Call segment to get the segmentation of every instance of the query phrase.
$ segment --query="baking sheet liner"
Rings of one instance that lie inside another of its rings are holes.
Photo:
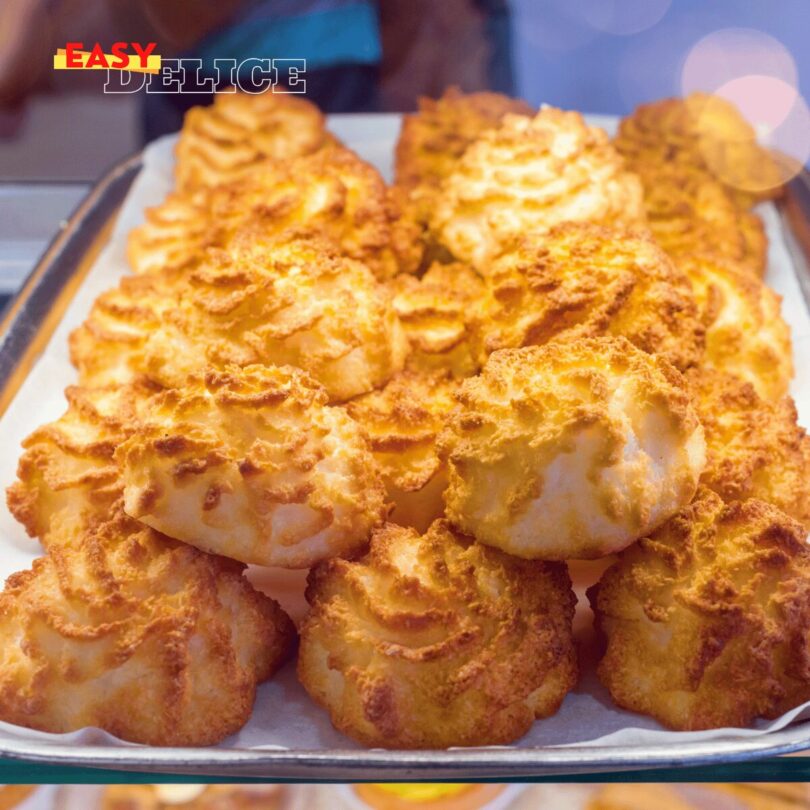
[[[159,203],[171,189],[174,135],[152,143],[143,154],[143,170],[134,183],[121,210],[110,241],[93,266],[39,360],[35,364],[0,423],[0,484],[4,487],[14,481],[20,441],[37,426],[59,417],[65,408],[63,388],[75,382],[75,372],[69,362],[67,343],[68,333],[83,321],[98,293],[113,286],[128,270],[125,253],[127,233],[142,221],[145,208]],[[590,661],[576,689],[567,696],[561,710],[551,718],[538,722],[514,747],[557,746],[607,746],[613,748],[717,740],[744,740],[781,729],[796,721],[810,719],[810,702],[771,722],[759,721],[752,728],[686,732],[667,732],[653,720],[615,708],[597,680]],[[295,678],[294,665],[290,664],[272,681],[260,687],[253,714],[247,726],[217,747],[222,749],[352,750],[361,748],[334,730],[325,712],[314,705]],[[770,244],[768,284],[783,296],[783,315],[792,328],[796,374],[791,391],[796,400],[802,425],[810,425],[810,320],[785,243],[777,210],[770,204],[760,206]],[[398,115],[356,115],[331,118],[330,127],[344,142],[373,164],[390,180],[392,172],[393,146],[399,127]],[[46,734],[0,722],[0,748],[14,748],[14,741],[45,742],[57,747],[93,745],[137,747],[94,728],[63,735]],[[10,515],[4,501],[0,507],[0,575],[5,576],[27,567],[42,552]],[[302,613],[304,573],[253,570],[250,577],[274,594],[295,617]],[[576,631],[586,647],[590,631],[590,613],[581,591]],[[593,115],[589,120],[612,131],[615,121]],[[806,732],[810,747],[810,724]]]

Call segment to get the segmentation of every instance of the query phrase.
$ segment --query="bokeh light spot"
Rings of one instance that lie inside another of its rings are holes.
[[[754,29],[730,28],[716,31],[701,38],[690,50],[684,62],[681,74],[681,89],[684,96],[696,91],[715,92],[722,86],[740,77],[756,75],[776,78],[793,87],[798,87],[798,73],[796,63],[791,53],[780,41],[765,33]]]
[[[572,7],[583,21],[596,30],[606,33],[625,36],[639,33],[656,25],[664,16],[670,7],[672,0],[581,0],[577,3],[573,3]]]

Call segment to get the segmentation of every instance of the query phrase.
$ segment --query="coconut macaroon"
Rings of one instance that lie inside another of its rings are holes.
[[[286,161],[302,155],[313,153],[334,140],[325,127],[325,119],[318,107],[298,95],[271,92],[256,94],[237,92],[233,88],[216,94],[212,105],[192,107],[186,114],[175,151],[176,160],[175,175],[178,191],[190,192],[219,185],[251,172],[263,159],[272,158]]]
[[[188,287],[178,305],[178,323],[196,346],[203,348],[206,365],[247,364],[255,363],[297,366],[309,372],[328,392],[332,401],[343,401],[385,384],[402,367],[410,347],[386,288],[379,284],[365,265],[342,255],[327,242],[301,239],[267,246],[252,240],[237,243],[230,251],[211,250],[188,277]],[[150,368],[158,369],[165,354],[157,345],[146,360]]]
[[[440,183],[455,169],[458,160],[467,148],[487,129],[498,126],[506,114],[532,115],[533,109],[523,102],[495,93],[484,92],[465,94],[454,88],[448,88],[439,100],[419,98],[419,112],[404,116],[395,154],[395,183],[391,189],[391,197],[399,215],[392,231],[393,241],[408,240],[411,246],[411,268],[418,259],[423,268],[439,257],[446,259],[429,230],[429,222]],[[401,265],[408,268],[403,256],[406,246],[402,245],[398,251]]]
[[[527,235],[487,267],[485,296],[474,328],[476,352],[481,364],[493,350],[604,335],[623,336],[644,352],[660,354],[681,370],[697,363],[703,352],[703,329],[689,281],[646,232],[600,226],[589,223],[568,223],[555,227],[542,236]]]
[[[805,542],[806,530],[775,507],[753,499],[726,505],[715,493],[702,489],[697,499],[653,534],[625,551],[589,594],[606,650],[597,672],[620,707],[649,715],[677,731],[748,725],[757,717],[775,717],[810,698],[810,669],[807,662],[810,620],[810,550]]]
[[[793,370],[790,328],[781,316],[781,297],[748,271],[716,254],[698,254],[680,259],[679,265],[690,279],[706,331],[706,349],[703,364],[731,373],[752,384],[760,396],[768,400],[777,399],[787,394]]]
[[[544,346],[500,350],[491,355],[479,376],[465,380],[457,396],[460,405],[451,415],[439,444],[449,463],[449,483],[445,496],[448,519],[478,540],[523,558],[556,560],[596,558],[617,552],[662,523],[692,498],[706,459],[703,432],[682,376],[663,358],[646,354],[622,338],[598,338]]]
[[[751,270],[758,276],[763,275],[766,269],[768,244],[761,218],[753,212],[740,208],[726,189],[718,182],[704,173],[670,163],[653,162],[632,166],[644,185],[644,201],[649,227],[659,245],[675,260],[697,253],[715,252]]]
[[[71,355],[84,385],[145,379],[164,387],[182,387],[188,375],[212,366],[261,364],[298,366],[310,372],[328,391],[333,401],[346,400],[385,384],[404,364],[409,345],[387,291],[362,263],[342,256],[332,243],[316,239],[292,239],[282,245],[244,237],[228,250],[210,248],[186,272],[167,270],[157,275],[123,279],[118,289],[100,296],[85,323],[71,335]]]
[[[124,276],[117,287],[106,291],[97,297],[86,320],[71,332],[68,340],[71,361],[78,371],[80,384],[85,387],[125,386],[135,381],[149,380],[159,385],[181,382],[199,363],[198,357],[204,349],[190,341],[177,322],[176,312],[180,286],[186,284],[175,271],[145,276]],[[161,347],[156,351],[152,344]]]
[[[449,370],[457,379],[476,374],[481,364],[475,356],[473,344],[473,326],[477,311],[484,298],[485,287],[479,276],[463,263],[440,264],[435,262],[421,278],[403,274],[395,278],[391,284],[393,296],[393,306],[408,339],[411,349],[406,361],[407,367],[418,371]]]
[[[389,278],[401,269],[396,253],[397,243],[392,240],[392,225],[396,213],[379,172],[348,149],[331,147],[317,153],[289,160],[267,160],[256,165],[243,177],[194,196],[172,194],[160,205],[147,210],[145,223],[129,233],[128,257],[135,272],[141,273],[183,266],[193,261],[204,247],[228,248],[239,234],[246,233],[266,241],[285,241],[297,234],[316,233],[333,241],[345,255],[365,262],[380,279]]]
[[[772,401],[763,400],[751,384],[731,375],[712,369],[691,369],[686,377],[694,394],[695,405],[704,429],[707,447],[707,463],[700,482],[728,501],[756,498],[772,504],[810,529],[810,437],[798,424],[795,402],[788,396]]]
[[[23,442],[24,451],[18,463],[17,479],[7,490],[7,503],[10,511],[32,537],[38,537],[47,546],[53,521],[59,516],[71,515],[86,526],[108,517],[113,504],[121,497],[118,468],[113,459],[116,448],[132,434],[153,392],[146,387],[134,385],[97,388],[68,387],[65,392],[68,407],[61,417],[34,430]]]
[[[455,169],[458,160],[469,146],[486,130],[498,126],[507,114],[531,116],[533,108],[524,102],[498,93],[482,92],[465,94],[455,87],[450,87],[437,100],[420,97],[418,113],[404,115],[395,155],[395,182],[399,187],[411,188],[418,185],[436,186]]]
[[[458,259],[472,263],[479,272],[485,273],[488,263],[516,239],[526,233],[541,233],[565,221],[594,221],[606,224],[642,224],[645,219],[640,180],[625,170],[623,160],[613,148],[604,130],[587,126],[579,113],[545,107],[534,117],[508,115],[499,128],[486,131],[461,157],[454,172],[446,178],[436,199],[431,222],[437,240]]]
[[[779,196],[790,167],[778,165],[772,154],[757,143],[755,130],[732,103],[718,96],[696,92],[684,98],[670,98],[639,106],[631,115],[621,121],[614,144],[627,161],[631,170],[643,172],[645,167],[655,172],[655,167],[670,164],[688,171],[699,172],[722,183],[741,207],[747,207],[760,200]]]
[[[66,733],[93,725],[130,742],[164,746],[213,745],[241,728],[251,715],[257,684],[271,676],[292,652],[295,638],[294,625],[274,601],[255,591],[242,574],[242,564],[205,554],[158,534],[114,508],[105,520],[89,528],[74,514],[59,513],[49,530],[48,555],[34,561],[31,569],[10,576],[0,597],[0,681],[2,721],[52,733]]]
[[[524,735],[536,719],[556,713],[566,693],[576,684],[577,670],[572,631],[575,597],[564,565],[518,560],[453,531],[444,521],[437,521],[424,534],[388,523],[373,535],[369,554],[354,562],[332,559],[312,570],[306,595],[313,609],[302,624],[297,675],[313,699],[326,709],[337,729],[365,745],[405,749],[506,744]]]
[[[347,403],[347,411],[363,428],[369,438],[371,448],[382,475],[388,499],[395,505],[389,517],[391,522],[423,531],[444,512],[443,492],[447,484],[447,469],[436,448],[436,440],[456,402],[454,396],[459,384],[448,371],[427,372],[405,371],[396,376],[382,389],[371,392]]]
[[[308,567],[322,559],[359,550],[367,541],[371,530],[386,514],[384,488],[363,432],[344,410],[327,406],[326,392],[304,373],[290,367],[252,366],[232,367],[190,378],[183,387],[156,394],[136,431],[116,450],[115,461],[120,465],[127,513],[161,532],[205,550],[245,562],[294,568]]]

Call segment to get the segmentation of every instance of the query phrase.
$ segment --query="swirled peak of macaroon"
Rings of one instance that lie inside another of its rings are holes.
[[[640,349],[663,356],[681,371],[696,363],[703,353],[703,329],[688,278],[680,271],[645,231],[571,222],[556,226],[543,236],[527,235],[487,267],[486,292],[473,327],[477,358],[482,364],[491,351],[583,337],[623,336]]]
[[[258,684],[272,676],[294,650],[295,630],[291,620],[273,600],[254,590],[243,574],[243,566],[170,539],[125,515],[117,502],[100,521],[88,523],[77,512],[59,513],[49,530],[46,556],[36,559],[30,569],[10,576],[0,597],[0,691],[0,721],[59,735],[94,726],[129,742],[160,746],[210,746],[237,732],[250,718]]]
[[[781,315],[781,297],[743,267],[714,253],[690,255],[679,260],[678,265],[690,279],[706,334],[706,349],[702,364],[734,375],[752,384],[762,398],[773,401],[786,395],[794,372],[793,365],[790,328]]]
[[[771,401],[761,399],[752,384],[733,375],[711,368],[693,368],[685,375],[694,395],[694,402],[704,430],[707,448],[707,465],[701,477],[701,484],[713,490],[727,502],[755,498],[772,504],[810,529],[810,435],[799,425],[796,406],[790,395]]]
[[[459,385],[449,372],[436,371],[430,372],[405,371],[395,376],[383,389],[368,393],[347,403],[347,411],[365,430],[386,486],[387,497],[395,505],[388,520],[403,526],[411,526],[422,532],[444,512],[443,492],[447,484],[447,466],[437,452],[436,440],[456,402],[454,397]]]
[[[435,201],[431,223],[436,239],[458,259],[472,263],[480,272],[484,272],[489,262],[516,239],[527,233],[541,233],[564,221],[593,221],[605,224],[643,224],[645,220],[641,184],[637,177],[629,173],[603,130],[588,126],[579,113],[545,107],[534,117],[508,115],[499,128],[486,131],[464,152],[454,172],[445,179]]]
[[[722,184],[703,172],[676,164],[657,161],[632,165],[633,171],[639,176],[644,188],[644,201],[649,227],[657,242],[676,262],[682,257],[708,251],[716,252],[733,261],[738,262],[757,276],[762,276],[766,270],[768,244],[763,222],[757,214],[739,206]]]
[[[486,130],[498,126],[507,114],[531,116],[533,109],[525,102],[492,92],[462,93],[455,87],[449,87],[439,99],[419,98],[419,111],[404,116],[395,154],[395,180],[397,185],[404,188],[419,186],[435,187],[455,169],[458,160],[469,146]]]
[[[661,524],[692,498],[705,462],[705,444],[701,427],[682,376],[663,358],[646,354],[622,338],[596,338],[543,346],[500,350],[491,355],[479,376],[465,380],[457,396],[459,403],[440,439],[440,448],[449,460],[449,484],[445,494],[448,519],[478,540],[524,558],[559,560],[597,558],[618,551]]]
[[[758,144],[755,130],[734,104],[719,96],[701,92],[695,92],[683,98],[668,98],[641,105],[629,116],[622,120],[614,143],[632,171],[654,171],[656,166],[671,165],[684,172],[700,173],[723,184],[739,206],[745,209],[760,200],[780,196],[784,181],[796,170],[787,165],[780,165],[771,152]]]
[[[335,140],[326,130],[324,117],[317,106],[298,95],[272,92],[256,94],[238,92],[234,87],[216,94],[211,106],[194,106],[186,113],[175,151],[175,177],[178,190],[185,193],[217,186],[251,172],[259,163],[268,158],[286,161],[315,152]]]
[[[598,628],[607,645],[597,673],[619,707],[653,716],[666,727],[682,730],[748,726],[756,717],[776,717],[810,698],[810,555],[804,528],[773,506],[753,499],[725,504],[717,494],[702,488],[694,501],[651,535],[626,550],[589,593]]]
[[[516,559],[455,532],[445,521],[436,521],[424,534],[389,523],[373,534],[369,554],[354,562],[331,559],[311,571],[307,595],[312,610],[302,624],[298,677],[314,700],[328,711],[335,728],[365,745],[411,749],[510,743],[526,733],[536,719],[554,714],[576,681],[577,669],[571,630],[575,600],[565,565]]]
[[[121,468],[127,513],[161,532],[205,550],[245,562],[294,568],[307,567],[327,557],[359,551],[367,541],[372,528],[382,521],[386,513],[384,486],[361,428],[340,408],[328,406],[326,392],[302,371],[289,367],[254,366],[232,367],[190,378],[184,387],[156,394],[138,429],[116,450],[115,459]]]
[[[31,537],[38,537],[47,548],[53,523],[59,516],[74,515],[74,520],[87,526],[109,517],[112,506],[120,499],[121,487],[119,471],[113,457],[116,450],[134,431],[154,391],[145,386],[130,385],[87,388],[72,385],[66,389],[67,410],[58,419],[35,429],[22,443],[24,450],[17,467],[17,479],[6,491],[8,509]]]
[[[386,287],[378,283],[365,265],[342,255],[327,242],[317,239],[295,239],[283,244],[268,244],[252,239],[239,240],[229,251],[212,250],[190,275],[187,288],[179,304],[179,326],[205,349],[205,363],[224,367],[227,363],[291,365],[304,369],[326,388],[332,401],[342,401],[385,384],[404,364],[409,346]],[[152,369],[160,367],[161,347],[157,346],[147,361]]]
[[[71,356],[84,384],[98,385],[127,382],[141,378],[163,387],[182,387],[187,376],[213,366],[261,364],[298,366],[311,373],[328,391],[333,401],[345,400],[384,385],[404,364],[409,346],[388,292],[362,263],[342,256],[332,243],[318,238],[294,238],[282,244],[244,235],[227,250],[211,247],[185,272],[167,269],[159,273],[123,279],[118,288],[99,297],[85,323],[71,334]]]
[[[296,235],[317,234],[332,241],[344,255],[362,261],[381,279],[390,278],[401,269],[397,256],[398,245],[391,232],[396,211],[379,171],[344,147],[331,147],[320,152],[286,161],[268,160],[256,165],[245,175],[215,188],[192,195],[173,193],[161,204],[146,211],[146,222],[131,232],[128,244],[128,257],[135,272],[142,273],[189,265],[205,247],[228,248],[240,234],[252,234],[266,241],[284,242]],[[406,265],[413,260],[402,258]],[[403,245],[405,254],[411,249]]]
[[[426,372],[448,370],[457,378],[463,378],[477,372],[481,365],[474,355],[473,338],[473,326],[478,309],[484,298],[485,287],[480,277],[465,264],[457,262],[446,264],[436,262],[420,277],[404,274],[395,277],[390,284],[394,309],[408,338],[411,349],[405,364],[409,369]]]

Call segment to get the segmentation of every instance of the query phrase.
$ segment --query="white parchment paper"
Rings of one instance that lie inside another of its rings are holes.
[[[99,256],[48,345],[0,422],[0,486],[5,487],[14,480],[20,441],[38,425],[58,417],[65,408],[62,390],[76,379],[68,358],[67,336],[86,316],[96,295],[115,284],[128,271],[125,259],[126,234],[142,221],[144,208],[160,203],[172,187],[173,136],[151,144],[144,153],[144,168],[132,187],[119,216],[110,243]],[[810,719],[810,704],[797,708],[773,722],[759,722],[749,729],[721,729],[703,732],[669,732],[651,719],[616,709],[587,661],[578,687],[567,696],[561,709],[554,717],[538,722],[516,746],[629,746],[718,739],[742,739],[780,729],[797,720]],[[294,666],[288,665],[274,680],[260,687],[252,719],[241,731],[221,744],[222,748],[350,749],[359,747],[333,729],[325,713],[310,701],[295,679]],[[797,374],[792,388],[803,424],[810,425],[810,321],[784,240],[776,210],[766,204],[762,209],[770,245],[768,283],[783,296],[783,314],[792,329]],[[389,181],[392,173],[393,147],[399,128],[398,115],[352,115],[331,117],[330,126],[339,138],[376,166]],[[0,507],[0,575],[4,577],[28,566],[41,549],[10,516],[3,498]],[[95,728],[58,736],[0,723],[0,745],[13,748],[14,740],[35,740],[72,748],[83,744],[128,745]],[[295,617],[301,613],[304,575],[298,572],[253,571],[250,576],[272,592]],[[587,642],[591,616],[581,586],[577,626],[578,636]],[[593,116],[590,121],[612,131],[614,120]]]

